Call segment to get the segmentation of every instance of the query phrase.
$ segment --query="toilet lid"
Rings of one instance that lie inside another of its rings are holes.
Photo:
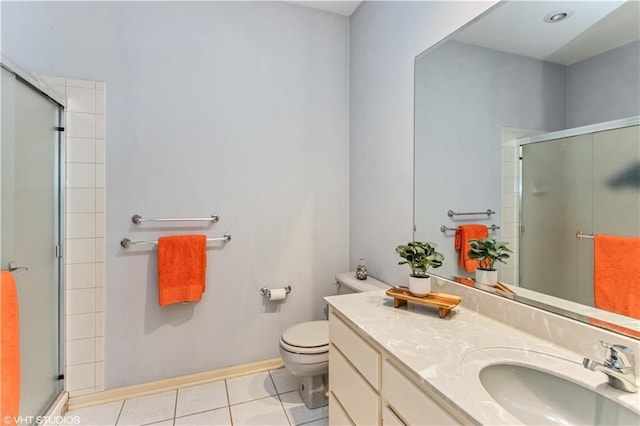
[[[282,341],[291,346],[303,348],[311,348],[329,345],[329,336],[328,321],[323,320],[321,321],[313,321],[296,324],[286,329],[282,334]]]

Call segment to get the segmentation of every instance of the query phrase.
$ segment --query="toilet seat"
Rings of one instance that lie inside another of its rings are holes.
[[[328,321],[324,320],[320,321],[312,321],[296,324],[286,329],[282,334],[280,341],[280,347],[288,352],[302,354],[318,354],[328,352],[329,345],[328,326]]]

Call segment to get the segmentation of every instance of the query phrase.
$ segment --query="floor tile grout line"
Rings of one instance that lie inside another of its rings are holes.
[[[178,394],[180,389],[176,389],[176,392],[174,405],[173,418],[172,425],[175,426],[175,425],[177,410]]]
[[[294,425],[289,417],[289,415],[286,409],[285,408],[279,393],[272,376],[271,374],[271,370],[268,370],[268,375],[271,381],[277,397],[284,412],[286,418],[290,426]]]
[[[229,419],[231,426],[233,426],[233,418],[231,408],[229,393],[227,381],[227,379],[224,379],[225,390],[227,402],[227,408],[229,415]]]
[[[114,426],[116,426],[118,423],[123,410],[124,405],[126,401],[126,399],[123,399],[122,402],[120,409],[117,416],[116,421],[114,424]]]

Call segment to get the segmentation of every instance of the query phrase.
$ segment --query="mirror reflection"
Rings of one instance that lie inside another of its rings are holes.
[[[640,330],[640,290],[640,133],[638,129],[640,110],[640,13],[638,1],[596,1],[592,2],[508,2],[499,4],[480,18],[415,58],[415,241],[435,241],[446,260],[439,272],[451,277],[475,279],[475,265],[461,257],[466,238],[491,237],[508,243],[512,256],[497,267],[499,280],[516,292],[510,297],[587,321],[602,320],[630,335]]]

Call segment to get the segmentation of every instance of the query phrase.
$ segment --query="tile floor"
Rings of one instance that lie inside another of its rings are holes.
[[[180,426],[195,425],[199,426],[216,425],[258,425],[263,426],[288,425],[328,425],[328,406],[312,410],[307,409],[296,390],[297,383],[295,377],[285,369],[279,369],[155,394],[68,411],[67,416],[79,416],[80,424],[85,426],[120,425],[171,425]]]

